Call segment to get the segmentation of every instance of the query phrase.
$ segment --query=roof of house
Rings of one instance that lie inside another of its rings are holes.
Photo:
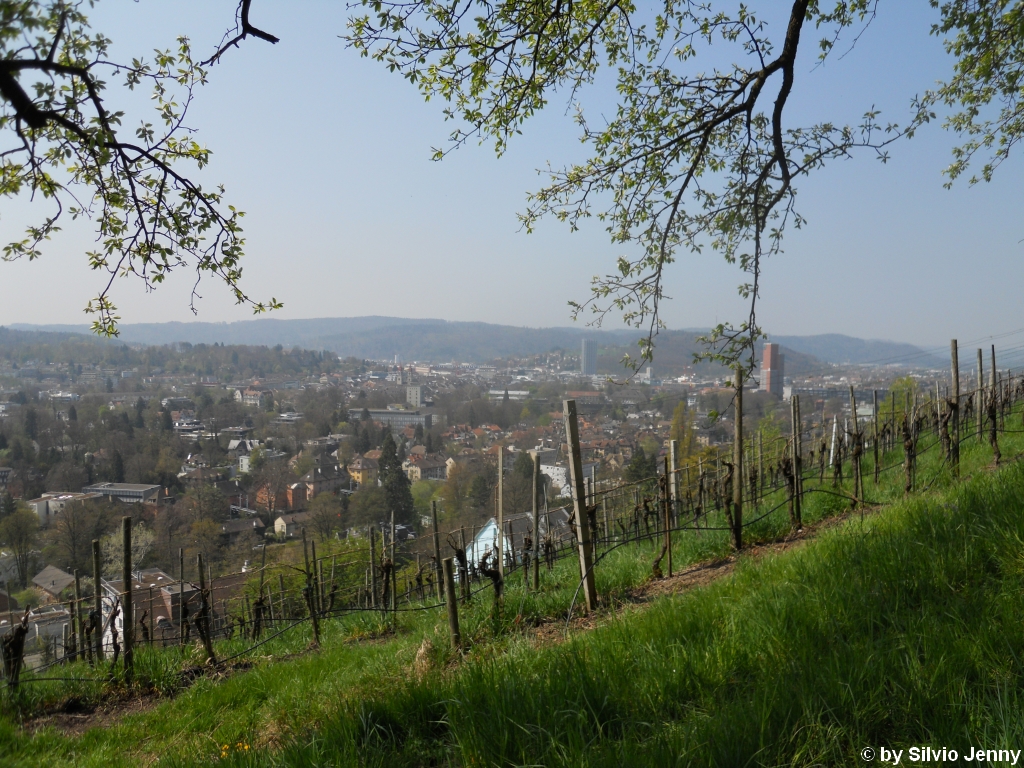
[[[275,525],[280,522],[282,522],[286,525],[290,525],[296,523],[305,521],[310,518],[310,513],[306,512],[300,512],[296,513],[291,513],[279,516],[275,521]]]
[[[32,583],[50,594],[56,595],[74,583],[74,576],[61,570],[52,565],[48,565],[38,574],[33,578]]]
[[[231,533],[239,533],[249,529],[257,532],[263,530],[265,527],[264,523],[258,518],[252,519],[240,519],[228,520],[221,525],[222,533],[230,534]]]

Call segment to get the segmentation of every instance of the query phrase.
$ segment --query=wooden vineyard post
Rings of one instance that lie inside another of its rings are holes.
[[[74,572],[75,584],[75,609],[72,619],[75,623],[76,627],[78,656],[83,660],[86,656],[86,637],[82,611],[82,604],[80,574],[77,568]]]
[[[997,378],[996,353],[994,343],[991,347],[991,365],[990,378],[989,397],[996,397],[997,389]]]
[[[184,581],[184,549],[179,547],[179,594],[178,618],[179,634],[178,632],[179,645],[184,645],[185,610]]]
[[[440,543],[437,514],[436,501],[432,499],[431,506],[434,558],[434,565],[436,588],[439,602],[443,600],[442,568],[440,554]]]
[[[369,559],[370,581],[370,608],[376,608],[377,585],[376,570],[375,528],[371,525],[369,531]]]
[[[390,539],[391,583],[390,591],[391,595],[390,607],[394,615],[397,620],[398,597],[397,599],[397,572],[396,549],[395,543],[396,535],[396,530],[394,510],[392,508],[390,522]]]
[[[458,606],[458,601],[456,596],[454,580],[454,564],[452,558],[445,558],[442,564],[446,601],[447,612],[452,644],[455,649],[461,650],[461,636],[459,627]]]
[[[499,445],[497,468],[498,475],[497,480],[497,525],[498,535],[496,540],[497,544],[497,562],[499,574],[503,581],[504,577],[504,545],[503,490],[504,466],[504,445]]]
[[[984,382],[983,359],[983,349],[977,348],[977,389],[975,397],[975,408],[977,427],[977,436],[980,445],[983,438],[984,426],[984,415],[985,411],[984,402]]]
[[[580,570],[586,611],[594,611],[597,606],[596,582],[593,570],[593,556],[588,511],[585,506],[584,495],[584,482],[576,404],[574,399],[563,400],[563,417],[566,433],[566,441],[570,450],[570,481],[578,539]]]
[[[316,551],[315,539],[311,539],[310,543],[311,551],[311,565],[309,572],[312,582],[313,591],[312,593],[314,610],[319,615],[321,606],[321,593],[319,585],[318,572],[319,562]],[[382,535],[382,560],[384,555],[383,540],[383,532]],[[304,540],[305,538],[305,531],[303,528]]]
[[[314,644],[319,645],[318,598],[315,574],[316,563],[315,550],[315,541],[313,545],[313,556],[314,560],[311,569],[305,527],[301,527],[301,531],[303,546],[305,573],[305,585],[304,592],[312,626]],[[382,601],[382,610],[386,609]],[[382,550],[383,548],[383,534],[382,536]]]
[[[539,453],[533,452],[533,497],[532,512],[532,539],[533,543],[532,551],[533,589],[539,591],[539,562],[541,549],[540,542],[539,512],[540,506],[540,496],[543,487],[541,478]]]
[[[851,452],[851,467],[853,478],[853,486],[854,506],[856,506],[863,496],[861,472],[861,456],[860,447],[861,439],[859,423],[857,415],[857,406],[856,397],[853,385],[849,385],[849,389],[852,425],[851,431],[853,444]]]
[[[678,440],[670,440],[670,462],[671,472],[668,476],[671,508],[670,519],[673,523],[677,519],[678,513],[679,492],[678,475]],[[671,553],[670,560],[669,571],[671,576]]]
[[[960,384],[958,358],[958,345],[956,339],[951,339],[951,359],[952,387],[951,400],[952,406],[950,446],[950,457],[954,475],[959,475],[960,411]]]
[[[203,566],[203,553],[198,553],[197,558],[200,592],[200,611],[196,626],[208,658],[211,664],[216,664],[216,659],[212,645],[212,639],[211,635],[212,623],[210,619],[209,596],[206,585],[206,572]]]
[[[131,558],[132,518],[126,515],[122,520],[123,554],[122,614],[123,658],[126,686],[130,686],[132,682],[134,656],[133,652],[134,618],[133,606]]]
[[[94,539],[92,543],[94,579],[94,629],[96,633],[95,640],[95,654],[97,662],[103,661],[103,627],[102,604],[101,572],[100,557],[100,541]]]
[[[801,486],[801,463],[800,458],[801,442],[801,417],[799,407],[799,396],[794,394],[791,397],[792,457],[793,485],[793,497],[792,501],[793,513],[798,530],[802,529]]]
[[[283,576],[279,571],[278,576],[278,580],[281,597],[281,607],[280,611],[282,620],[283,623],[288,617],[288,605],[285,586]]]
[[[670,460],[667,455],[664,460],[665,464],[665,491],[663,497],[664,531],[664,545],[666,550],[667,560],[667,575],[671,578],[673,574],[672,545],[672,539],[671,534],[674,500],[674,495],[670,493],[672,475],[670,464]],[[675,441],[671,441],[674,447]]]
[[[877,390],[873,390],[873,434],[872,438],[873,452],[874,469],[873,473],[874,477],[874,485],[878,486],[880,475],[880,465],[879,467],[880,458],[878,440],[879,440],[878,425],[878,394]]]
[[[757,445],[758,459],[758,468],[759,496],[763,496],[765,487],[764,474],[763,451],[763,431],[760,427],[758,430],[758,441]],[[686,484],[689,488],[689,479]]]
[[[733,460],[734,465],[732,489],[733,501],[733,527],[732,536],[734,548],[739,551],[742,547],[742,510],[743,488],[742,479],[743,455],[742,432],[742,417],[743,413],[742,396],[743,374],[742,367],[737,366],[735,376],[735,406]]]

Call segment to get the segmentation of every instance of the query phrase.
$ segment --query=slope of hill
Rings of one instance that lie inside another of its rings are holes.
[[[567,627],[564,608],[579,579],[579,564],[570,556],[543,570],[543,590],[527,591],[519,578],[509,578],[502,610],[483,592],[459,607],[466,655],[449,648],[445,614],[414,601],[389,620],[373,610],[324,620],[321,642],[313,647],[307,621],[260,644],[258,654],[245,655],[246,638],[217,641],[227,674],[204,678],[201,649],[136,648],[138,679],[154,682],[132,708],[115,709],[124,688],[107,669],[72,664],[45,671],[30,689],[24,674],[21,695],[0,700],[0,755],[9,766],[132,766],[141,764],[262,766],[581,765],[707,766],[856,765],[882,746],[903,750],[930,743],[973,755],[976,748],[1016,748],[1024,739],[1024,719],[1020,715],[1024,638],[1018,618],[1024,610],[1024,575],[1020,567],[1024,467],[1017,463],[986,473],[992,455],[983,443],[970,442],[963,454],[965,483],[956,483],[934,443],[918,469],[932,480],[921,494],[905,499],[898,467],[870,491],[873,500],[894,502],[857,515],[830,491],[810,496],[819,529],[803,543],[791,541],[783,504],[760,523],[762,549],[730,560],[720,519],[699,534],[673,537],[680,564],[695,563],[686,592],[673,594],[671,580],[647,579],[655,549],[640,541],[615,548],[597,567],[599,593],[609,599],[601,610]],[[89,714],[95,686],[107,685],[112,709]],[[1016,454],[1024,439],[1014,432],[1004,434],[1004,448]],[[20,717],[49,701],[50,714],[26,722]],[[651,591],[631,602],[643,581]]]
[[[908,364],[917,367],[946,367],[947,361],[930,354],[912,344],[880,340],[867,340],[839,334],[823,334],[810,336],[772,336],[770,340],[790,349],[816,358],[824,362],[858,364],[864,363],[904,365]]]
[[[636,354],[639,332],[632,330],[601,330],[582,327],[529,328],[474,322],[372,316],[366,317],[284,320],[265,318],[227,323],[155,323],[122,325],[120,341],[131,344],[214,343],[299,347],[334,351],[338,355],[390,361],[397,355],[403,360],[484,362],[513,356],[525,356],[561,350],[576,356],[583,337],[595,339],[600,345],[599,373],[620,373],[619,361],[626,353]],[[809,373],[822,363],[911,362],[921,365],[943,364],[912,345],[831,334],[814,336],[778,336],[772,338],[787,348],[787,370],[792,373]],[[696,340],[702,330],[663,330],[656,339],[655,368],[658,376],[678,375],[701,347]],[[30,331],[89,334],[85,325],[17,325],[10,327]]]

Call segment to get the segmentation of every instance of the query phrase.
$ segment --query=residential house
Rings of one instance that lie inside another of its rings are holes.
[[[238,456],[238,468],[240,473],[250,473],[253,469],[253,456],[250,452],[249,454]],[[283,452],[262,448],[260,455],[261,459],[266,462],[276,461],[284,459],[288,455]]]
[[[378,462],[374,459],[364,457],[360,457],[355,459],[348,465],[347,470],[349,475],[354,482],[361,486],[367,485],[371,485],[376,482],[378,474],[379,468]]]
[[[262,538],[265,529],[265,525],[258,517],[250,519],[235,519],[224,522],[221,526],[222,535],[226,537],[228,545],[233,545],[244,535],[250,531],[258,537]]]
[[[261,408],[266,407],[272,400],[273,395],[271,390],[258,387],[246,387],[237,389],[234,396],[235,401],[247,406]]]
[[[446,480],[448,475],[448,464],[446,458],[436,454],[430,455],[414,455],[405,460],[402,465],[403,470],[411,482],[422,480]]]
[[[0,467],[0,488],[6,489],[10,478],[13,473],[13,469],[8,467]]]
[[[258,507],[268,510],[294,510],[304,506],[308,498],[308,488],[303,482],[293,483],[278,491],[272,500],[269,485],[264,485],[257,489],[255,500]]]
[[[32,583],[41,590],[52,600],[56,601],[64,590],[74,584],[74,576],[61,570],[52,565],[48,565],[38,574],[32,579]]]
[[[307,498],[312,499],[322,493],[335,493],[348,484],[349,480],[348,474],[337,464],[329,464],[325,466],[315,466],[299,480],[307,486]]]
[[[41,528],[46,528],[55,517],[63,512],[68,505],[75,502],[80,502],[92,499],[101,499],[105,497],[98,493],[49,492],[36,499],[24,503],[37,514]]]
[[[164,645],[177,643],[181,604],[183,599],[189,614],[194,617],[200,609],[199,590],[186,581],[183,590],[179,581],[157,567],[134,572],[131,579],[133,615],[136,625],[135,634],[136,642],[142,642],[142,637],[138,625],[145,615],[145,624],[154,642]],[[110,622],[109,617],[113,606],[122,600],[124,589],[123,580],[104,581],[101,584],[103,595],[104,645],[108,652],[112,650],[111,622],[118,631],[119,642],[124,642],[123,611],[119,610],[114,621]],[[218,604],[211,600],[214,612]]]
[[[483,460],[481,455],[471,449],[463,449],[454,456],[446,458],[446,478],[449,476],[453,468],[457,465],[463,469],[469,471],[480,471],[483,467]]]
[[[300,532],[301,527],[310,519],[312,513],[306,512],[301,512],[297,513],[292,513],[279,516],[274,522],[274,531],[277,536],[284,538],[289,538],[297,536]]]

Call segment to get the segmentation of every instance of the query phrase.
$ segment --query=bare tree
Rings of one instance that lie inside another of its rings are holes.
[[[0,542],[10,548],[14,556],[19,579],[22,585],[27,585],[29,577],[29,571],[33,554],[37,541],[38,519],[35,513],[29,510],[22,508],[0,521]]]
[[[91,562],[91,542],[102,537],[110,527],[111,517],[108,505],[90,501],[68,503],[57,517],[46,537],[59,553],[60,562],[69,570],[78,569],[86,573]]]
[[[342,505],[339,499],[330,493],[322,493],[313,499],[309,507],[311,517],[309,522],[311,530],[318,536],[322,542],[326,542],[334,532],[340,528],[342,523]]]

